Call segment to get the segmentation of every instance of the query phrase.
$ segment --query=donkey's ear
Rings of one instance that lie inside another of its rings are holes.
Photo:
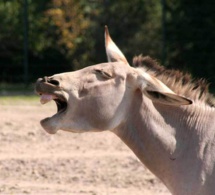
[[[169,88],[166,85],[156,78],[150,75],[146,72],[141,71],[143,70],[138,70],[138,83],[139,87],[143,93],[144,94],[150,99],[154,102],[163,103],[161,104],[178,106],[181,105],[187,105],[192,104],[192,101],[189,99],[182,96],[176,94]]]
[[[176,95],[178,94],[166,93],[157,91],[145,90],[145,92],[144,92],[146,96],[152,100],[152,101],[160,103],[167,105],[171,105],[175,106],[186,105],[192,104],[192,101],[182,96]]]
[[[108,58],[108,62],[126,62],[124,63],[128,64],[127,60],[124,55],[116,45],[111,38],[109,33],[108,28],[109,27],[105,26],[105,45],[107,57]]]

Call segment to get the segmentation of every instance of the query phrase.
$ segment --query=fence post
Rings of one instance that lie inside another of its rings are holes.
[[[24,82],[26,87],[28,85],[29,77],[29,73],[28,68],[29,70],[28,63],[28,0],[24,0],[23,13],[23,28],[24,32],[23,34],[24,38],[23,47],[24,45],[23,53],[24,61],[23,59],[24,65]]]

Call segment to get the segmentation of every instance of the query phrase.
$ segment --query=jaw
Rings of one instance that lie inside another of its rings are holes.
[[[61,126],[65,113],[63,112],[59,113],[57,113],[54,115],[41,120],[40,123],[42,127],[43,127],[45,131],[51,134],[55,134],[61,127]]]
[[[61,127],[61,125],[64,119],[69,106],[68,103],[67,99],[61,94],[59,95],[54,95],[54,98],[51,98],[52,99],[55,101],[57,108],[57,113],[50,117],[44,118],[46,119],[41,120],[41,125],[48,133],[53,134],[57,132]],[[51,96],[53,97],[53,95],[47,95],[51,97]],[[41,98],[42,100],[42,97]]]
[[[53,134],[57,132],[61,127],[62,121],[64,120],[66,113],[68,109],[68,95],[65,91],[64,93],[63,89],[62,89],[51,84],[46,82],[38,82],[37,81],[35,90],[38,95],[40,95],[40,100],[41,104],[45,104],[51,101],[51,100],[55,101],[57,108],[57,113],[50,117],[44,118],[46,119],[41,120],[41,125],[48,133]]]

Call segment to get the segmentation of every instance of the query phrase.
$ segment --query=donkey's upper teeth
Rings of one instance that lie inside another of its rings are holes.
[[[40,100],[41,104],[45,104],[50,101],[54,99],[54,96],[53,95],[43,94],[42,94],[40,98]]]

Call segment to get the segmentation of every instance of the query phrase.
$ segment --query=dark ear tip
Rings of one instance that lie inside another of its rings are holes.
[[[108,34],[109,34],[108,26],[106,25],[104,26],[105,30],[105,33]]]
[[[193,101],[189,99],[186,98],[187,102],[188,100],[188,105],[194,104],[193,103]]]
[[[183,96],[180,98],[182,98],[187,102],[183,105],[189,105],[193,104],[193,101],[190,99]]]

